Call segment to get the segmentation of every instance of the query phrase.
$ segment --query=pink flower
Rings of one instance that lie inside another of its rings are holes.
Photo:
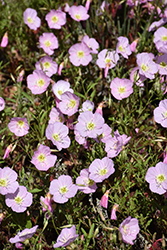
[[[81,145],[84,145],[85,148],[88,148],[88,143],[85,137],[81,136],[77,130],[76,129],[76,124],[74,127],[75,140]]]
[[[136,39],[130,44],[130,48],[132,52],[136,52],[136,47],[138,43],[139,39],[138,38]]]
[[[51,79],[41,70],[35,70],[34,69],[33,74],[28,75],[27,80],[27,85],[29,89],[30,89],[33,94],[41,94],[46,91],[47,87],[49,86],[50,82]]]
[[[66,92],[64,92],[61,96],[61,100],[59,104],[59,108],[62,113],[68,115],[68,116],[72,116],[74,114],[78,111],[79,103],[80,98],[74,94],[68,91]]]
[[[26,25],[27,24],[30,29],[37,30],[37,28],[39,28],[41,24],[41,21],[39,17],[37,17],[37,13],[36,10],[35,10],[31,8],[27,8],[24,12],[23,14],[23,18]]]
[[[18,176],[16,172],[8,167],[7,167],[2,168],[4,169],[0,168],[0,194],[5,195],[9,193],[14,193],[18,187],[19,185],[17,181],[16,182],[17,176]]]
[[[58,75],[61,75],[62,70],[64,66],[64,62],[62,62],[59,66],[58,71]]]
[[[102,160],[98,159],[96,159],[92,162],[90,166],[89,165],[90,179],[91,179],[96,182],[96,183],[101,182],[105,179],[106,179],[112,174],[115,172],[114,165],[113,161],[107,157],[104,157]]]
[[[90,53],[95,54],[99,53],[98,52],[97,49],[99,48],[99,44],[97,42],[94,38],[89,38],[88,34],[87,36],[86,34],[82,39],[81,43],[82,42],[83,42],[91,49]]]
[[[83,137],[86,137],[95,138],[103,132],[102,128],[104,123],[104,119],[100,114],[96,113],[94,114],[90,111],[86,111],[82,113],[81,113],[78,118],[78,122],[75,126],[75,128],[79,134]]]
[[[120,36],[122,37],[118,37],[118,41],[116,49],[116,52],[121,54],[124,58],[128,59],[128,56],[132,53],[130,47],[128,39],[126,37]]]
[[[6,194],[5,199],[6,205],[11,208],[14,212],[20,213],[25,211],[27,208],[27,207],[31,206],[33,198],[32,194],[28,192],[26,187],[24,186],[19,186],[15,192],[14,193],[10,193]]]
[[[31,238],[34,234],[36,231],[38,227],[38,225],[37,225],[33,227],[29,229],[29,228],[24,229],[22,232],[18,232],[16,236],[14,238],[10,238],[9,241],[10,243],[14,243],[23,242],[27,239]]]
[[[112,138],[111,133],[112,130],[111,129],[106,123],[104,123],[103,128],[103,132],[101,136],[101,140],[104,144],[108,139],[111,139]]]
[[[103,111],[102,110],[104,103],[105,102],[101,102],[98,106],[95,112],[96,113],[98,113],[102,115],[103,117]]]
[[[70,83],[66,81],[62,80],[59,80],[59,81],[53,84],[52,86],[52,90],[55,96],[60,100],[61,100],[61,95],[65,92],[67,91],[73,93],[73,89],[70,88]]]
[[[107,190],[103,196],[102,197],[100,203],[101,206],[107,209],[108,205],[108,197],[110,190]]]
[[[74,45],[69,49],[69,54],[70,54],[69,58],[71,63],[75,66],[79,66],[81,65],[85,66],[89,64],[92,59],[92,56],[90,54],[91,51],[88,46],[84,43],[78,43]]]
[[[137,62],[139,69],[139,74],[144,75],[146,78],[153,79],[155,78],[155,75],[154,74],[158,72],[158,67],[156,63],[154,61],[153,63],[154,55],[152,53],[148,53],[144,52],[143,53],[137,54]]]
[[[24,69],[22,69],[21,72],[20,72],[18,77],[17,78],[17,82],[22,82],[23,81],[23,77],[25,73]]]
[[[52,180],[50,184],[49,191],[53,196],[53,200],[58,203],[60,203],[62,204],[68,201],[68,200],[76,195],[78,189],[76,185],[74,183],[73,185],[72,178],[70,176],[66,175],[62,175],[57,179]]]
[[[161,75],[167,75],[167,54],[162,54],[164,55],[158,56],[157,61],[159,73]]]
[[[68,134],[69,130],[68,127],[60,122],[56,122],[53,124],[49,124],[46,129],[46,135],[47,139],[51,140],[53,144],[57,147],[59,151],[63,149],[61,148],[67,148],[69,147],[71,142],[69,137]]]
[[[154,40],[153,40],[158,51],[158,52],[163,53],[167,53],[167,29],[165,27],[162,27],[158,28],[156,32],[154,34]]]
[[[76,183],[78,187],[78,190],[82,191],[82,192],[87,194],[92,193],[94,193],[96,191],[97,187],[96,183],[92,180],[89,177],[90,174],[88,169],[83,169],[80,171],[80,175],[78,178],[77,176]]]
[[[6,32],[3,37],[1,43],[0,47],[1,46],[2,47],[6,47],[8,43],[8,33]]]
[[[34,164],[37,169],[41,171],[46,171],[51,167],[53,167],[57,159],[57,156],[55,155],[51,155],[51,151],[50,148],[41,144],[40,145],[37,151],[35,151],[32,158],[31,163]]]
[[[92,0],[87,0],[85,6],[85,7],[87,10],[88,12],[90,5],[90,4]]]
[[[0,111],[2,111],[5,107],[5,102],[3,98],[1,96],[0,99]]]
[[[165,163],[160,162],[154,167],[150,167],[147,172],[145,178],[145,180],[149,183],[149,187],[152,192],[159,194],[164,194],[167,190],[167,167]]]
[[[108,71],[110,69],[116,66],[118,59],[119,61],[119,56],[116,51],[111,51],[111,52],[106,49],[102,50],[98,55],[98,58],[96,62],[97,65],[101,68],[105,68],[105,77],[107,77]]]
[[[52,194],[48,193],[47,194],[45,197],[45,199],[42,195],[40,198],[40,202],[42,206],[42,211],[45,212],[47,211],[46,216],[47,219],[49,219],[50,215],[48,213],[48,209],[52,215],[53,214],[53,210],[51,202],[52,200],[51,195]]]
[[[43,33],[42,36],[39,37],[39,44],[40,48],[42,48],[45,52],[46,53],[49,55],[52,55],[54,53],[54,49],[57,49],[59,45],[58,46],[58,41],[56,36],[52,33]]]
[[[134,83],[135,82],[137,86],[142,87],[144,86],[144,80],[147,78],[143,75],[139,74],[138,70],[139,72],[139,67],[134,67],[131,71],[130,76],[130,80]]]
[[[63,228],[59,236],[58,236],[56,244],[53,245],[54,248],[65,247],[72,243],[72,242],[80,235],[76,234],[76,227],[74,225],[70,228]]]
[[[87,9],[83,6],[81,5],[77,6],[73,5],[74,6],[71,6],[68,12],[72,19],[73,19],[79,22],[79,21],[86,20],[90,17],[89,16],[87,13]]]
[[[124,220],[120,225],[119,230],[121,233],[122,239],[125,243],[129,243],[129,244],[133,245],[133,240],[135,240],[140,230],[139,228],[138,221],[136,218],[131,218],[131,216],[130,216]]]
[[[12,118],[8,125],[9,130],[17,136],[23,136],[27,134],[29,129],[29,126],[26,118],[25,118],[16,117]]]
[[[51,77],[52,75],[57,73],[57,70],[58,66],[56,62],[52,60],[52,58],[48,56],[46,56],[42,58],[41,57],[40,61],[35,64],[36,69],[39,70],[43,70],[48,77]]]
[[[3,159],[8,158],[9,154],[11,151],[13,146],[12,145],[11,143],[10,146],[9,144],[5,151],[5,153]]]
[[[112,81],[110,85],[112,95],[116,98],[116,99],[121,100],[125,98],[129,97],[129,95],[133,93],[133,87],[132,89],[133,83],[131,80],[125,79],[126,78],[121,79],[117,77],[113,80]]]
[[[93,112],[94,107],[94,103],[89,100],[86,100],[86,101],[82,103],[82,108],[78,111],[81,112],[88,111],[92,111]]]
[[[157,123],[161,124],[161,126],[166,128],[167,126],[167,99],[160,101],[159,105],[156,109],[155,107],[153,114],[154,112],[154,119]]]
[[[64,123],[65,119],[63,115],[60,110],[54,107],[51,109],[50,115],[49,113],[50,121],[49,119],[49,124],[54,124],[52,123],[59,122]]]
[[[66,15],[63,11],[59,10],[54,10],[54,9],[52,10],[46,15],[45,20],[47,21],[49,28],[60,29],[61,29],[61,25],[62,27],[66,22]]]
[[[118,204],[114,204],[114,205],[111,212],[111,220],[117,220],[116,213],[116,212],[118,209],[119,205]]]

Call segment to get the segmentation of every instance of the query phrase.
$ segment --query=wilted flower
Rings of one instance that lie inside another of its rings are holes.
[[[1,45],[0,46],[2,47],[6,47],[8,43],[8,33],[6,32],[3,37],[1,41]]]
[[[6,147],[5,153],[3,157],[3,159],[8,158],[9,154],[11,151],[13,146],[12,145],[11,143],[10,145],[8,145],[7,149]]]
[[[87,13],[87,9],[83,6],[81,5],[77,6],[73,5],[74,6],[71,6],[68,12],[72,19],[73,19],[79,22],[79,21],[86,20],[90,17],[89,16]]]
[[[41,21],[39,17],[37,17],[37,13],[36,10],[35,10],[31,8],[28,8],[24,11],[23,16],[25,24],[27,24],[30,29],[37,30],[37,28],[39,28],[41,24]]]
[[[25,211],[27,208],[27,207],[31,206],[33,199],[33,197],[31,193],[26,190],[28,189],[24,186],[19,186],[15,192],[14,193],[10,193],[6,194],[5,199],[6,205],[11,208],[14,212],[20,213]]]
[[[41,57],[40,61],[38,61],[35,65],[36,69],[39,70],[43,70],[48,77],[51,77],[52,75],[57,73],[57,70],[58,66],[56,62],[52,60],[52,58],[48,56],[46,56],[42,58]]]
[[[2,168],[4,169],[0,168],[0,194],[5,195],[9,193],[14,193],[19,186],[18,182],[16,180],[18,175],[17,174],[15,171],[8,167],[6,167]]]
[[[13,117],[15,118],[12,118],[8,125],[9,130],[17,136],[23,136],[27,134],[29,129],[29,124],[28,126],[27,118]]]
[[[41,144],[40,144],[37,151],[35,151],[32,158],[31,163],[34,164],[37,169],[41,171],[46,171],[51,167],[53,167],[57,159],[57,156],[55,155],[51,155],[51,151],[50,148]]]
[[[1,96],[0,99],[0,111],[2,111],[5,107],[5,102],[3,98]]]
[[[49,27],[52,28],[57,29],[61,29],[61,25],[62,27],[66,22],[66,14],[62,11],[58,9],[59,10],[53,10],[55,9],[51,10],[46,16],[45,19],[47,22]]]
[[[82,192],[87,194],[92,193],[94,193],[96,191],[97,187],[96,183],[92,180],[89,177],[90,174],[88,169],[83,169],[80,171],[80,175],[78,178],[77,176],[76,183],[78,187],[78,190],[82,191]]]
[[[68,199],[74,197],[76,195],[78,188],[74,183],[73,185],[72,178],[70,176],[66,175],[62,175],[57,179],[52,180],[50,184],[49,191],[53,196],[53,200],[58,203],[60,203],[62,204],[68,201]]]
[[[31,238],[34,234],[36,231],[38,227],[38,225],[37,225],[33,227],[29,229],[29,228],[24,229],[22,232],[18,232],[16,236],[14,238],[10,238],[9,241],[10,243],[14,243],[23,242],[27,239]]]
[[[158,107],[154,109],[153,114],[154,112],[154,119],[157,123],[161,124],[161,126],[166,128],[167,126],[167,99],[160,101],[159,105]]]
[[[126,243],[128,243],[132,245],[134,244],[133,241],[134,240],[136,239],[138,232],[139,234],[140,228],[139,230],[138,220],[135,218],[131,218],[131,216],[130,216],[124,220],[120,225],[119,230],[121,232],[122,240]]]
[[[113,79],[110,85],[112,95],[116,98],[116,99],[121,100],[128,97],[129,95],[133,93],[133,82],[131,80],[125,79],[126,78],[121,79],[117,77],[114,79]]]
[[[167,189],[167,167],[165,163],[161,162],[160,162],[154,167],[150,167],[147,172],[145,178],[145,180],[149,183],[149,187],[152,192],[160,194],[160,195],[165,193]]]
[[[80,235],[76,234],[76,227],[74,225],[70,228],[63,228],[60,234],[57,239],[57,243],[53,245],[54,248],[65,247],[72,243],[72,242]]]
[[[70,55],[69,57],[70,61],[74,66],[78,66],[82,65],[84,66],[88,65],[91,60],[92,60],[92,56],[90,54],[91,50],[90,49],[86,44],[82,42],[83,43],[78,43],[73,45],[73,46],[70,47],[69,51],[68,51]]]
[[[42,48],[45,52],[46,53],[49,55],[52,55],[54,53],[54,49],[57,49],[59,45],[58,46],[58,41],[56,36],[52,33],[43,33],[39,38],[39,44],[40,48]]]
[[[29,89],[30,89],[33,94],[41,94],[46,91],[47,87],[49,86],[50,82],[51,79],[41,70],[35,70],[34,69],[33,74],[28,75],[27,80],[27,85]]]

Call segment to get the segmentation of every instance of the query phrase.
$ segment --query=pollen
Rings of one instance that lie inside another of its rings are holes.
[[[61,194],[64,194],[68,191],[67,186],[64,186],[59,189],[59,190]]]
[[[125,92],[126,88],[122,86],[117,88],[119,89],[118,90],[120,94],[126,93]]]

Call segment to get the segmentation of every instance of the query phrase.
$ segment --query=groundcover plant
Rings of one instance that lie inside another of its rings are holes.
[[[0,203],[0,249],[17,249],[44,250],[55,249],[136,250],[167,249],[167,89],[167,0],[113,0],[109,1],[93,0],[62,1],[46,0],[0,0],[0,7]]]

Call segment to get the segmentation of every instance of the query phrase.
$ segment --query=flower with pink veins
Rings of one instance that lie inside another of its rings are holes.
[[[73,19],[79,22],[80,21],[87,20],[89,17],[88,13],[87,15],[87,10],[84,6],[80,5],[78,6],[72,5],[74,6],[71,6],[68,12],[72,19]]]
[[[114,79],[113,79],[110,85],[111,91],[111,93],[117,100],[121,100],[130,96],[133,92],[133,82],[131,80],[125,79],[126,78],[121,79],[117,77]]]
[[[119,56],[116,51],[109,51],[106,49],[102,50],[98,55],[98,58],[96,62],[96,63],[100,68],[104,68],[105,70],[105,77],[107,77],[108,71],[110,69],[115,67],[117,63],[118,59],[119,61]]]
[[[69,137],[68,134],[69,130],[68,127],[60,122],[56,122],[52,124],[50,124],[48,125],[45,132],[47,139],[51,140],[53,144],[57,147],[59,151],[63,149],[61,148],[67,148],[69,147],[71,142]]]
[[[124,58],[128,59],[128,56],[132,53],[130,47],[128,39],[126,37],[120,36],[119,38],[118,36],[118,41],[116,49],[116,52],[121,54]]]
[[[36,231],[38,227],[38,225],[37,225],[33,227],[29,229],[29,228],[24,229],[22,232],[18,232],[16,236],[12,238],[9,239],[9,242],[12,243],[24,242],[25,240],[31,238],[34,234]]]
[[[15,192],[14,193],[10,193],[6,194],[5,199],[6,205],[11,208],[14,212],[20,213],[25,211],[27,208],[27,207],[31,206],[33,199],[33,197],[31,193],[26,190],[28,189],[24,186],[19,186]]]
[[[29,28],[33,30],[37,30],[37,28],[39,28],[41,24],[41,20],[40,19],[37,15],[37,14],[36,10],[31,8],[27,8],[24,12],[23,14],[23,18],[26,25],[28,25]]]
[[[66,13],[65,13],[62,11],[58,9],[59,10],[55,10],[53,9],[46,15],[45,20],[47,21],[49,28],[60,29],[61,29],[61,25],[62,27],[66,22]]]
[[[54,248],[65,247],[71,244],[71,243],[80,235],[76,234],[76,227],[74,225],[70,228],[63,228],[60,234],[57,239],[57,241],[53,246]]]
[[[75,66],[81,66],[79,65],[87,66],[90,62],[92,60],[91,51],[89,47],[84,43],[82,42],[83,43],[78,43],[71,46],[68,52],[69,52],[70,56],[69,57],[71,63]]]
[[[37,69],[33,71],[33,74],[28,75],[27,80],[27,86],[31,91],[34,94],[41,94],[46,91],[46,90],[49,85],[51,80],[42,70],[37,70]]]
[[[39,38],[39,47],[43,49],[45,53],[49,54],[47,55],[52,55],[54,53],[54,49],[57,49],[59,45],[58,44],[58,40],[56,36],[52,33],[43,33]]]
[[[71,198],[75,196],[78,190],[78,187],[74,184],[73,184],[71,176],[66,175],[62,175],[57,179],[52,180],[50,184],[49,191],[53,196],[53,200],[57,203],[58,203],[62,204],[66,202]]]
[[[64,92],[61,96],[61,100],[59,104],[59,108],[62,113],[68,115],[68,116],[72,116],[74,114],[78,111],[79,103],[80,98],[74,94],[68,91],[66,92]]]
[[[29,125],[27,121],[27,118],[13,117],[15,118],[12,118],[8,125],[9,130],[17,136],[23,136],[27,134],[29,129]]]

